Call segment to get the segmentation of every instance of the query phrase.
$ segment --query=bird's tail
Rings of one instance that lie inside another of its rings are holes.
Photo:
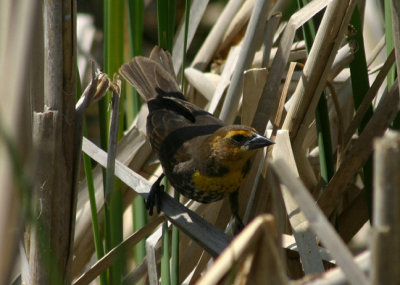
[[[178,85],[174,71],[172,60],[170,53],[157,46],[152,49],[152,51],[149,58],[138,56],[133,58],[130,62],[123,64],[119,70],[120,74],[133,86],[134,86],[145,101],[148,101],[157,96],[157,87],[165,92],[181,92]]]

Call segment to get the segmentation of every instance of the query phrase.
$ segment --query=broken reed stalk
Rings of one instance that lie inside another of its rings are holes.
[[[310,228],[309,223],[304,213],[299,206],[297,201],[291,196],[289,191],[286,186],[281,183],[280,188],[284,204],[292,230],[298,249],[303,269],[305,274],[313,274],[322,273],[325,271],[323,265],[321,256],[319,252],[315,237]],[[292,154],[288,130],[280,130],[275,138],[277,143],[272,150],[272,157],[274,160],[279,159],[284,159],[292,172],[298,177],[299,177],[294,158]]]
[[[291,195],[297,202],[300,208],[304,213],[315,235],[317,235],[326,248],[330,251],[332,256],[336,261],[346,275],[351,284],[368,284],[368,279],[354,262],[353,257],[349,250],[340,238],[335,230],[323,213],[315,204],[315,202],[311,195],[300,180],[294,176],[283,159],[276,159],[271,164],[272,168],[279,178],[280,182],[286,185]]]
[[[393,131],[388,131],[385,136],[376,140],[375,145],[376,150],[374,156],[374,189],[373,222],[374,239],[371,246],[372,252],[372,284],[399,284],[400,282],[400,198],[400,133]]]
[[[35,163],[35,190],[42,199],[34,202],[39,204],[46,208],[46,219],[42,219],[38,214],[37,224],[43,225],[42,229],[47,229],[44,233],[34,232],[35,248],[31,247],[31,256],[29,260],[32,280],[32,284],[54,283],[57,279],[62,284],[69,284],[71,280],[72,251],[74,239],[75,221],[75,193],[76,188],[73,182],[74,164],[74,137],[76,78],[76,54],[75,29],[76,9],[73,1],[62,3],[55,1],[46,1],[46,6],[44,35],[45,65],[44,71],[39,70],[36,72],[44,72],[44,111],[33,113],[35,127],[39,136],[35,138],[38,151],[44,153],[46,158],[37,156]]]
[[[279,92],[279,87],[281,83],[282,76],[285,72],[291,49],[297,29],[300,27],[312,17],[328,5],[327,1],[319,0],[311,2],[307,5],[292,15],[287,25],[280,41],[279,46],[270,69],[269,75],[268,76],[253,120],[252,125],[257,131],[262,132],[264,131],[269,120]]]
[[[302,144],[309,125],[315,116],[315,110],[321,94],[325,87],[326,80],[337,52],[340,48],[340,44],[347,30],[347,26],[350,20],[350,16],[355,5],[355,1],[333,1],[328,4],[320,25],[313,44],[303,70],[303,75],[293,96],[293,102],[290,107],[282,128],[290,130],[290,135],[294,148],[299,148]]]
[[[280,21],[282,17],[282,13],[280,12],[274,12],[270,17],[266,23],[264,39],[262,50],[261,48],[262,54],[261,67],[265,67],[269,66],[269,61],[273,44],[274,36],[278,27]]]

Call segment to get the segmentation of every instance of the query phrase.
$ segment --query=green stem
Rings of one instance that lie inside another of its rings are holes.
[[[170,276],[169,255],[169,239],[168,222],[164,222],[162,226],[162,232],[163,230],[162,237],[162,250],[161,271],[161,284],[164,285],[170,285]]]
[[[92,220],[92,226],[95,246],[96,256],[99,261],[104,255],[104,250],[99,229],[96,200],[95,193],[91,163],[89,156],[83,153],[83,160],[84,168],[88,189]],[[100,276],[100,285],[106,285],[106,276],[104,272]],[[84,134],[87,138],[87,127],[84,123]]]
[[[349,40],[354,40],[357,42],[359,49],[355,55],[354,60],[350,64],[350,69],[355,110],[357,110],[370,87],[369,85],[368,70],[366,61],[363,37],[361,15],[357,4],[351,19],[351,23],[357,32],[353,37],[349,38]],[[366,196],[370,217],[371,219],[372,209],[372,158],[370,157],[364,166],[364,186],[366,190]],[[374,113],[371,105],[367,111],[358,128],[358,132],[361,133]]]
[[[322,92],[321,96],[316,109],[315,114],[317,130],[317,134],[319,150],[320,172],[321,177],[323,186],[326,186],[329,181],[332,177],[334,173],[334,166],[332,150],[329,115],[327,103],[326,96],[325,92]],[[307,54],[309,53],[315,38],[316,32],[313,20],[310,20],[304,25],[302,30],[306,45]],[[298,0],[298,7],[301,8],[309,3],[307,0]]]

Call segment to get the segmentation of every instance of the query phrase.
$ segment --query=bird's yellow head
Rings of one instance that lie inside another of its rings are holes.
[[[194,173],[192,178],[194,182],[195,187],[204,191],[214,191],[224,193],[230,193],[237,190],[241,185],[246,177],[250,166],[250,159],[254,154],[257,149],[273,144],[274,143],[265,137],[260,135],[253,129],[249,127],[237,125],[221,127],[205,141],[206,145],[198,147],[200,166]]]
[[[259,134],[252,128],[246,126],[236,125],[231,126],[227,126],[220,129],[216,132],[212,138],[211,144],[212,156],[219,159],[221,163],[225,164],[233,163],[240,161],[245,161],[252,156],[257,149],[273,144],[274,142]]]

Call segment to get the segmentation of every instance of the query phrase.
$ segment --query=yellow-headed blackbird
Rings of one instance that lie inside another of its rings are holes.
[[[250,160],[257,149],[273,144],[270,140],[256,133],[254,129],[241,125],[225,125],[224,122],[186,100],[179,88],[174,71],[170,54],[159,47],[155,47],[148,58],[137,56],[120,68],[120,73],[129,83],[133,85],[147,103],[149,111],[147,119],[147,134],[151,144],[161,163],[164,173],[169,181],[176,190],[187,197],[203,203],[218,201],[229,194],[232,212],[240,225],[243,225],[237,213],[237,191],[245,179],[250,167]],[[146,204],[151,215],[154,204],[159,208],[159,202],[156,192],[163,188],[160,183],[163,174],[153,186]]]

